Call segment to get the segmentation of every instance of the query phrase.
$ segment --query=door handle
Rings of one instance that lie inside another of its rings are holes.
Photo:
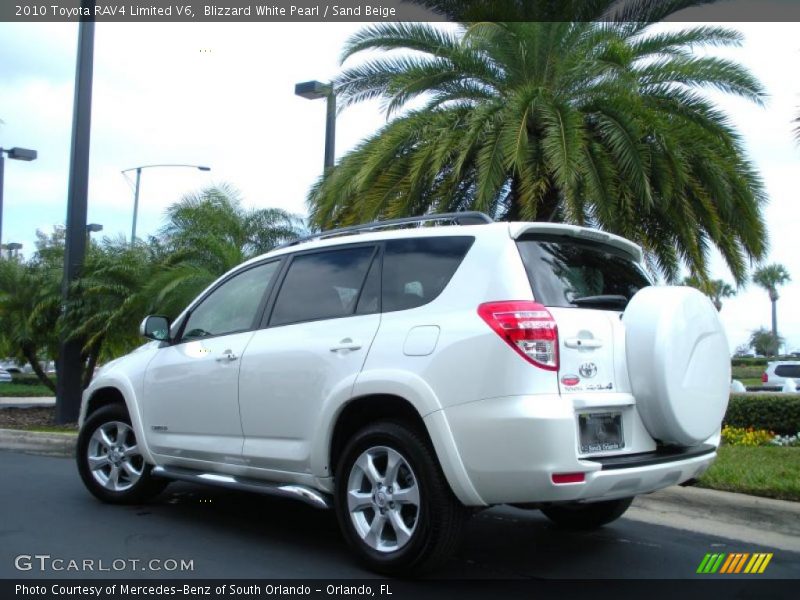
[[[580,349],[582,348],[593,349],[602,347],[603,343],[602,340],[595,339],[591,338],[569,338],[564,340],[565,346],[569,348],[575,348]]]
[[[349,337],[341,340],[338,345],[331,347],[329,351],[334,352],[345,350],[353,351],[358,350],[362,347],[360,343],[354,341]]]
[[[214,359],[218,362],[232,362],[238,359],[238,356],[234,354],[231,350],[225,350],[221,356]]]

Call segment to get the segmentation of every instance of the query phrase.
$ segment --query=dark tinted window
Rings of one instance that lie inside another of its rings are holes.
[[[800,378],[800,364],[794,365],[778,365],[775,370],[775,374],[780,377],[793,378]]]
[[[297,256],[292,260],[276,301],[270,321],[270,325],[279,325],[320,319],[341,317],[353,314],[360,291],[376,248],[362,246]]]
[[[386,242],[383,266],[382,291],[382,311],[386,312],[409,309],[428,303],[438,296],[447,285],[474,241],[473,237],[433,237],[393,240]]]
[[[184,328],[183,339],[197,339],[205,337],[228,334],[247,330],[251,328],[266,290],[278,267],[280,261],[275,261],[254,267],[240,273],[229,279],[214,290],[197,306],[193,309]]]
[[[535,298],[546,306],[567,307],[577,306],[572,300],[594,296],[623,296],[629,300],[639,289],[651,285],[646,276],[637,264],[621,251],[604,246],[561,238],[553,239],[535,237],[522,239],[517,243]]]

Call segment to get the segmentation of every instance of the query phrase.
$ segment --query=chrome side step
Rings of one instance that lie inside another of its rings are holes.
[[[297,499],[317,508],[324,509],[331,508],[331,500],[326,494],[302,485],[273,483],[230,475],[203,472],[177,467],[169,467],[155,466],[152,470],[153,476],[196,483],[212,485],[268,495]]]

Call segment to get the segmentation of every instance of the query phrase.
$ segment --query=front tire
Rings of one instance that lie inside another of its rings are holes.
[[[598,528],[615,520],[622,516],[632,503],[634,497],[586,504],[575,503],[552,506],[540,509],[547,517],[561,527],[568,529],[581,530],[589,530]]]
[[[139,450],[138,443],[125,407],[119,404],[112,404],[99,409],[90,416],[82,427],[78,437],[76,458],[79,472],[85,486],[93,495],[105,502],[119,504],[138,504],[150,499],[162,491],[167,486],[168,480],[156,478],[151,475],[151,465],[147,464]]]
[[[451,556],[458,544],[468,513],[453,494],[442,473],[436,456],[428,441],[416,431],[402,424],[391,422],[380,422],[368,426],[358,432],[345,447],[336,469],[335,508],[340,527],[348,544],[370,569],[385,574],[418,574],[433,569]]]

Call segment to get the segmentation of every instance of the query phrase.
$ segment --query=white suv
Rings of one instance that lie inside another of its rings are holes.
[[[771,361],[767,363],[766,371],[762,374],[762,382],[765,386],[786,387],[788,379],[797,384],[800,380],[800,361]]]
[[[495,223],[482,213],[456,213],[382,222],[320,233],[249,261],[212,283],[173,323],[158,315],[145,318],[141,332],[153,341],[104,367],[84,394],[77,462],[84,483],[94,495],[108,502],[139,502],[161,491],[168,480],[184,480],[297,498],[320,508],[334,507],[346,541],[369,567],[385,573],[420,572],[450,555],[472,510],[505,503],[538,509],[561,526],[591,528],[610,522],[625,512],[633,497],[700,476],[715,457],[731,379],[728,346],[715,309],[707,297],[688,287],[653,287],[641,266],[641,248],[620,237],[581,227],[543,223]]]

